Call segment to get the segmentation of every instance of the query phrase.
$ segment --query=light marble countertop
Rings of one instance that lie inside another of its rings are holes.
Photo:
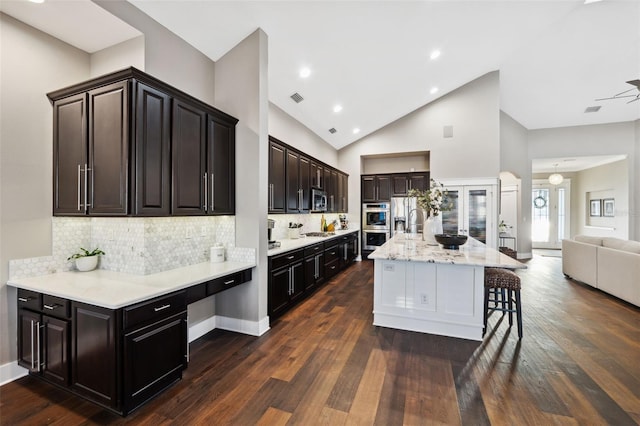
[[[467,242],[456,250],[443,249],[441,245],[429,245],[421,239],[421,234],[397,234],[383,245],[369,255],[368,259],[381,260],[394,260],[420,262],[440,263],[516,269],[523,269],[528,267],[524,264],[472,238],[468,238]]]
[[[105,270],[96,270],[89,272],[68,271],[35,277],[14,279],[7,282],[10,286],[39,292],[111,309],[116,309],[166,294],[256,266],[255,262],[235,262],[227,261],[219,263],[205,262],[149,275],[137,275]]]
[[[348,229],[346,230],[341,230],[335,231],[335,235],[324,237],[314,237],[306,236],[302,238],[294,239],[286,239],[280,240],[281,247],[268,250],[268,256],[272,256],[318,243],[323,242],[327,242],[332,239],[360,231],[357,229]]]

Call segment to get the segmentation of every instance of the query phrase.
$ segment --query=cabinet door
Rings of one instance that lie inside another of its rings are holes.
[[[286,210],[285,200],[286,184],[285,166],[286,162],[286,151],[284,147],[274,142],[270,142],[269,149],[269,200],[269,213],[284,213]]]
[[[311,160],[310,167],[310,177],[311,181],[310,185],[315,188],[323,189],[323,167],[319,164]]]
[[[315,288],[317,276],[316,261],[316,256],[312,256],[304,259],[305,286],[306,289],[309,290]]]
[[[53,215],[85,215],[82,197],[85,191],[82,173],[87,162],[87,136],[86,125],[87,121],[86,94],[82,93],[53,102]]]
[[[92,90],[88,92],[89,112],[89,160],[88,183],[89,187],[88,196],[88,213],[96,215],[123,216],[128,213],[129,165],[129,96],[128,81],[123,81]]]
[[[428,172],[424,174],[411,174],[409,177],[409,189],[425,190],[429,188],[429,177]]]
[[[72,375],[71,386],[75,392],[101,404],[117,409],[119,404],[118,391],[119,381],[122,375],[117,356],[118,345],[118,331],[120,327],[120,322],[116,311],[76,302],[73,302],[72,309]]]
[[[41,356],[40,349],[40,322],[41,318],[40,314],[21,309],[18,312],[18,364],[32,372],[36,372],[40,371]]]
[[[409,185],[408,184],[408,175],[392,175],[391,180],[392,192],[393,196],[406,196]]]
[[[290,277],[290,269],[287,265],[286,267],[270,272],[269,283],[269,298],[268,303],[269,309],[269,315],[274,317],[280,314],[286,308],[289,303]]]
[[[43,330],[43,365],[42,372],[43,376],[49,380],[65,386],[69,384],[69,371],[70,367],[69,348],[70,343],[69,326],[69,322],[44,315],[43,320],[44,327]]]
[[[208,169],[210,174],[208,199],[209,203],[208,214],[225,214],[230,215],[235,214],[235,126],[217,119],[218,118],[208,115],[208,130],[207,134],[208,140]]]
[[[298,299],[304,293],[305,287],[305,276],[304,265],[302,261],[291,265],[291,281],[290,298],[292,301]]]
[[[126,334],[124,340],[124,412],[127,413],[152,397],[167,386],[181,378],[186,360],[187,333],[186,312],[185,312]]]
[[[170,198],[171,184],[170,138],[171,104],[171,97],[166,94],[144,84],[136,82],[135,117],[135,158],[133,162],[135,179],[133,208],[136,215],[145,216],[166,216],[170,214],[171,204]]]
[[[174,99],[172,111],[173,124],[171,145],[172,165],[172,215],[205,215],[205,188],[208,178],[206,171],[206,114],[201,110],[178,99]]]
[[[348,175],[341,173],[339,173],[339,182],[340,182],[338,190],[338,194],[339,212],[342,213],[348,213]]]
[[[331,170],[331,179],[329,183],[327,194],[329,207],[329,211],[334,213],[339,211],[339,197],[338,193],[339,181],[339,176],[337,170]]]
[[[301,203],[299,206],[300,212],[309,212],[311,203],[310,198],[310,190],[311,186],[310,181],[310,160],[304,156],[300,156],[299,165],[299,184],[301,192],[300,199]]]
[[[287,212],[296,213],[300,211],[300,199],[299,170],[300,156],[295,152],[287,150],[286,155],[286,198],[287,202],[286,207]]]
[[[378,190],[377,188],[377,201],[390,201],[391,197],[391,180],[389,176],[377,176],[376,178]]]
[[[377,198],[377,194],[375,182],[375,176],[361,176],[361,196],[362,202],[375,202]]]

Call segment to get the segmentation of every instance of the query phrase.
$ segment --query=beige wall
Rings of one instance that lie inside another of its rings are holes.
[[[91,77],[97,77],[115,71],[133,66],[141,71],[145,71],[145,43],[144,36],[140,36],[135,38],[104,49],[92,54],[90,59]]]
[[[8,261],[11,259],[51,255],[52,165],[52,108],[45,93],[79,82],[89,77],[90,59],[89,55],[4,14],[0,14],[0,62],[1,66],[0,89],[0,202],[0,365],[16,360],[16,305],[15,290],[4,285],[8,278]]]
[[[339,151],[339,168],[349,174],[349,211],[352,216],[360,211],[360,186],[359,177],[362,172],[361,156],[406,152],[430,151],[430,168],[432,177],[441,180],[448,178],[498,177],[500,170],[500,157],[499,76],[498,72],[491,72],[463,86],[435,101],[405,116]],[[443,138],[443,126],[453,125],[453,138]]]

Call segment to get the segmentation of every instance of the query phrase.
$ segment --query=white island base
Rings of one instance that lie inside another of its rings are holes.
[[[482,341],[483,323],[484,273],[484,266],[435,263],[411,262],[396,260],[375,260],[374,273],[374,325],[393,328]]]

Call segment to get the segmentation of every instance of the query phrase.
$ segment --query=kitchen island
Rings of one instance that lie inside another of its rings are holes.
[[[374,260],[374,325],[393,328],[482,341],[483,321],[484,267],[496,267],[514,269],[527,268],[523,264],[472,238],[457,250],[443,249],[440,245],[434,246],[422,241],[420,234],[398,234],[367,257]]]

